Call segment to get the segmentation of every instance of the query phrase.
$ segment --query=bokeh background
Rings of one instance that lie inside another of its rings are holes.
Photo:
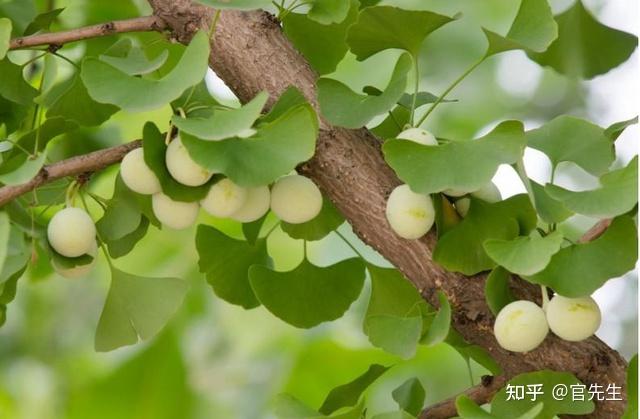
[[[343,319],[308,330],[298,330],[278,320],[263,308],[246,311],[217,299],[198,270],[193,230],[177,232],[152,229],[131,254],[115,261],[118,267],[134,274],[183,277],[192,285],[183,306],[162,334],[150,341],[109,353],[95,353],[92,340],[109,284],[108,264],[101,258],[91,276],[80,280],[66,280],[50,272],[47,259],[38,260],[19,283],[16,301],[8,307],[8,321],[0,331],[0,419],[119,418],[239,418],[271,418],[275,395],[286,392],[317,408],[331,388],[357,377],[373,362],[389,364],[399,360],[372,347],[360,329],[369,291],[367,287]],[[529,129],[564,113],[585,117],[603,126],[636,116],[640,86],[637,50],[629,61],[607,74],[585,82],[570,80],[530,61],[523,52],[514,51],[491,58],[450,95],[460,102],[440,105],[425,127],[439,136],[469,138],[485,133],[503,119],[523,119]],[[463,18],[434,33],[424,45],[421,65],[425,74],[420,87],[437,94],[482,54],[485,43],[479,25],[505,33],[520,2],[499,0],[388,0],[383,3],[447,13],[463,12]],[[421,348],[415,358],[406,362],[371,388],[368,402],[371,414],[395,408],[389,392],[407,379],[417,375],[423,382],[429,403],[453,395],[477,381],[483,370],[473,364],[471,378],[465,360],[445,343],[431,348]],[[598,335],[627,358],[637,352],[637,271],[608,282],[595,296],[605,313]],[[144,121],[153,120],[162,127],[168,124],[170,108],[155,112],[131,115],[120,112],[99,129],[85,130],[56,140],[54,155],[63,157],[71,153],[70,142],[81,142],[87,151],[140,137]],[[54,7],[66,7],[54,29],[68,28],[150,13],[144,0],[55,0]],[[384,86],[398,54],[392,51],[379,54],[364,65],[348,56],[333,76],[358,90],[367,85]],[[638,35],[638,2],[634,0],[585,0],[586,7],[607,25]],[[302,258],[302,245],[277,229],[269,240],[269,249],[279,270],[293,269]],[[328,264],[352,255],[352,251],[334,234],[320,242],[309,243],[309,256],[317,264]],[[596,184],[596,180],[574,165],[563,163],[555,178],[561,186],[585,189]],[[637,152],[639,128],[633,125],[617,140],[618,166],[626,164]],[[550,163],[542,154],[528,149],[525,160],[528,173],[539,182],[549,181]],[[504,166],[494,179],[505,197],[525,191],[512,169]],[[85,51],[96,51],[112,43],[114,39],[100,39],[63,48],[63,53],[77,61]],[[114,168],[94,179],[91,189],[106,197],[111,196]],[[374,263],[383,264],[387,262],[359,242],[346,224],[339,230]],[[208,77],[210,89],[219,99],[232,102],[236,99],[212,72]],[[238,226],[202,216],[201,223],[212,223],[232,236],[240,234]],[[570,220],[576,236],[594,222],[582,216]],[[572,2],[551,0],[555,12],[563,11]],[[158,35],[135,35],[142,43],[155,43]],[[35,1],[33,10],[44,11],[52,1]],[[59,66],[58,79],[68,77],[72,67]],[[16,0],[23,5],[31,4],[31,0]],[[0,0],[0,9],[11,2]]]

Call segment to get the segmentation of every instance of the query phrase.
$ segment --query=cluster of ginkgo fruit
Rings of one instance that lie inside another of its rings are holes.
[[[206,196],[199,202],[186,202],[174,200],[162,192],[161,183],[156,175],[145,162],[143,149],[138,148],[129,152],[122,161],[120,169],[120,176],[127,187],[138,194],[151,195],[153,213],[162,225],[175,230],[189,228],[196,220],[200,207],[213,216],[220,218],[228,218],[244,223],[256,221],[265,215],[271,209],[278,218],[289,224],[301,224],[312,220],[321,212],[323,197],[318,187],[309,178],[296,174],[285,176],[277,180],[270,189],[268,185],[250,188],[240,187],[228,178],[224,178],[212,184]],[[97,252],[96,227],[89,214],[81,208],[68,206],[55,214],[49,222],[47,233],[50,245],[57,253],[68,258],[74,258],[88,255],[95,257]],[[204,185],[216,174],[193,161],[178,135],[166,148],[165,163],[170,176],[182,185],[193,187]],[[93,263],[67,268],[55,263],[55,257],[52,263],[55,270],[62,276],[74,278],[86,275],[92,267]]]

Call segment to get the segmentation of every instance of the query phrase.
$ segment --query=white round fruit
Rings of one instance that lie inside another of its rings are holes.
[[[396,138],[401,139],[413,141],[420,144],[428,146],[437,146],[438,143],[434,135],[427,131],[423,129],[417,128],[410,128],[405,130],[398,134]]]
[[[48,241],[54,250],[61,255],[67,257],[78,257],[90,252],[95,243],[96,231],[95,224],[87,212],[82,209],[73,207],[68,207],[56,213],[49,222],[47,230]]]
[[[481,188],[473,192],[471,192],[471,196],[482,200],[491,203],[499,202],[503,199],[499,190],[493,182],[489,182]]]
[[[548,333],[549,329],[545,315],[541,307],[530,301],[520,300],[511,303],[505,306],[497,315],[494,326],[494,334],[500,346],[507,350],[515,352],[527,352],[533,350],[543,342]]]
[[[152,196],[152,206],[154,214],[163,225],[176,230],[186,229],[194,223],[198,215],[199,207],[198,202],[187,202],[175,201],[166,195],[159,193]]]
[[[230,218],[243,223],[246,223],[254,221],[260,218],[268,212],[270,204],[270,192],[268,186],[260,186],[262,187],[250,188],[247,189],[247,196],[245,201],[241,208],[232,214]]]
[[[157,193],[161,191],[161,185],[156,175],[147,165],[144,160],[144,153],[142,148],[138,148],[131,151],[123,158],[120,169],[122,179],[127,187],[133,191],[141,194],[150,195]]]
[[[455,189],[446,189],[442,191],[442,193],[450,197],[455,197],[453,198],[461,197],[468,194],[471,191],[466,191]]]
[[[187,186],[199,186],[204,184],[212,177],[213,173],[199,165],[192,159],[187,150],[182,143],[181,138],[178,136],[169,144],[166,151],[165,162],[170,175],[178,182]]]
[[[247,190],[237,185],[229,179],[225,178],[212,185],[207,195],[200,203],[204,210],[213,216],[222,218],[230,216],[241,208],[247,199]]]
[[[291,175],[279,179],[272,188],[271,193],[271,201],[270,206],[275,215],[283,221],[292,224],[300,224],[311,220],[317,216],[320,212],[322,207],[322,195],[318,187],[309,178],[299,175]]]
[[[456,210],[460,216],[464,218],[467,215],[470,208],[471,202],[470,198],[464,197],[455,201],[455,206]]]
[[[59,265],[55,258],[52,258],[52,266],[55,271],[61,276],[70,279],[75,279],[83,277],[87,275],[93,268],[96,262],[97,250],[97,244],[94,240],[94,244],[92,250],[88,254],[93,257],[92,261],[84,265],[80,265],[70,268],[66,268]]]
[[[550,328],[556,335],[565,340],[570,341],[580,341],[588,338],[594,334],[600,326],[601,318],[601,313],[599,307],[592,297],[571,298],[555,295],[547,305],[546,310],[547,320]]]
[[[386,212],[386,217],[391,227],[398,236],[407,239],[418,239],[428,232],[435,220],[435,210],[431,198],[427,195],[419,194],[412,191],[408,185],[400,185],[392,191],[387,201]]]

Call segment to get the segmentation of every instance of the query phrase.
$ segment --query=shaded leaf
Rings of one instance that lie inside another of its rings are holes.
[[[2,211],[0,214],[0,272],[2,272],[4,268],[4,264],[9,250],[11,226],[9,217],[6,212]]]
[[[451,322],[451,307],[445,295],[442,291],[438,291],[438,298],[440,305],[440,307],[424,337],[422,338],[421,343],[431,346],[443,342],[449,333]]]
[[[511,240],[492,239],[485,241],[483,245],[486,253],[492,259],[499,265],[505,268],[510,272],[520,275],[532,275],[544,269],[549,263],[553,255],[559,251],[563,242],[563,237],[561,233],[557,231],[543,237],[536,234],[528,236],[521,236]]]
[[[364,325],[371,344],[382,349],[387,352],[401,357],[408,360],[414,356],[422,334],[423,325],[422,318],[420,311],[417,308],[404,316],[386,315],[373,315],[366,317]]]
[[[0,182],[6,185],[15,185],[22,184],[32,179],[40,171],[44,164],[46,157],[46,152],[41,152],[36,158],[25,158],[22,165],[13,171],[7,172],[0,169]]]
[[[425,397],[425,391],[420,381],[416,378],[413,378],[406,381],[392,392],[392,396],[402,410],[407,412],[417,417],[423,408]]]
[[[529,181],[531,185],[535,201],[535,207],[541,219],[548,223],[559,223],[566,220],[574,213],[569,211],[563,203],[551,197],[543,186],[530,179]]]
[[[64,8],[59,8],[37,15],[33,20],[26,28],[24,32],[24,36],[27,36],[43,30],[49,30],[51,25],[64,10]]]
[[[98,103],[90,97],[79,75],[75,75],[66,91],[60,95],[50,107],[47,113],[47,117],[50,118],[58,116],[75,122],[82,126],[96,126],[100,125],[111,117],[118,109],[116,106]]]
[[[118,258],[127,255],[146,234],[150,223],[148,218],[142,216],[140,223],[136,229],[118,239],[112,240],[105,239],[105,242],[108,248],[109,253],[112,258]]]
[[[131,75],[142,75],[154,72],[165,64],[169,55],[168,49],[163,51],[153,59],[149,59],[142,48],[134,47],[130,38],[123,38],[103,54],[99,56],[100,60],[125,73]]]
[[[510,274],[507,270],[500,266],[496,266],[488,276],[485,285],[485,298],[488,306],[494,315],[497,315],[503,307],[516,300],[512,294],[509,285]]]
[[[3,74],[0,78],[0,95],[10,101],[28,106],[32,105],[34,98],[38,95],[38,91],[25,81],[22,71],[22,67],[12,63],[6,56],[4,59],[0,60],[0,74]]]
[[[384,373],[390,368],[377,364],[372,364],[367,371],[352,381],[343,385],[334,388],[327,396],[319,410],[323,414],[328,415],[343,407],[351,406],[355,406],[358,402],[363,392]]]
[[[256,242],[259,236],[262,227],[267,217],[267,213],[265,215],[257,220],[249,223],[243,223],[242,228],[243,234],[248,243],[252,245]]]
[[[295,239],[303,239],[309,241],[320,240],[338,228],[344,222],[344,218],[327,197],[323,197],[323,204],[320,213],[313,219],[307,222],[299,224],[290,224],[285,222],[281,222],[281,229],[291,237]]]
[[[435,221],[439,238],[440,237],[458,224],[463,219],[448,199],[441,194],[437,194],[432,197],[436,213]]]
[[[496,417],[492,415],[483,409],[479,406],[471,399],[465,394],[461,394],[456,398],[455,403],[456,409],[459,416],[463,419],[496,419]]]
[[[98,230],[102,239],[111,241],[119,239],[136,230],[140,224],[141,220],[141,215],[136,196],[124,183],[119,175],[116,178],[112,199],[108,201],[106,209],[103,216],[96,224]]]
[[[397,135],[402,132],[405,125],[409,124],[410,118],[410,110],[402,106],[397,106],[387,113],[390,114],[378,125],[370,130],[373,134],[382,139],[396,138]]]
[[[612,141],[616,141],[617,139],[627,127],[638,123],[638,116],[627,120],[614,123],[607,128],[605,130],[604,134]]]
[[[633,419],[638,417],[638,355],[636,354],[629,362],[627,369],[626,379],[627,383],[627,406],[621,419]]]
[[[0,17],[0,60],[4,59],[9,48],[10,44],[12,28],[12,23],[10,19],[2,17]]]

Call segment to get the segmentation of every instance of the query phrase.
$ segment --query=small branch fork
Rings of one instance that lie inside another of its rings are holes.
[[[96,25],[58,32],[37,34],[19,38],[15,38],[10,41],[10,50],[35,47],[37,46],[46,45],[56,50],[66,43],[72,42],[121,33],[153,31],[162,32],[166,27],[166,23],[158,17],[154,16],[147,16],[143,17],[113,21]]]

